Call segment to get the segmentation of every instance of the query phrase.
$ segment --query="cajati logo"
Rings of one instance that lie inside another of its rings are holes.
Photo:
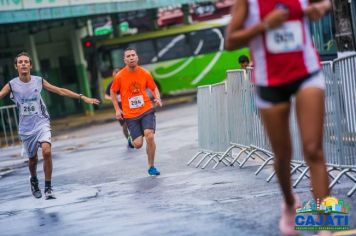
[[[316,202],[314,199],[303,203],[302,207],[297,209],[296,212],[297,214],[295,218],[295,229],[298,230],[347,230],[350,228],[349,223],[349,215],[350,205],[345,203],[344,200],[339,200],[334,197],[327,197],[321,201],[318,198]]]

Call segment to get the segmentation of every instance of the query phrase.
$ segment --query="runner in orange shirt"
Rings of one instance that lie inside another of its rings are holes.
[[[153,91],[155,105],[162,107],[159,91],[150,73],[146,70],[138,65],[138,56],[135,49],[127,48],[124,53],[124,62],[126,66],[116,74],[111,89],[111,97],[116,114],[116,118],[120,120],[125,119],[135,148],[141,148],[143,144],[143,137],[144,135],[147,145],[147,152],[149,168],[148,170],[148,174],[153,176],[160,175],[160,173],[154,166],[154,161],[156,145],[154,140],[154,136],[156,124],[155,117],[155,112],[152,104],[146,90],[148,88]],[[121,95],[122,105],[122,111],[119,106],[116,95],[119,91]]]
[[[122,128],[123,132],[124,135],[128,142],[128,147],[130,148],[134,148],[133,144],[132,143],[132,139],[129,133],[127,124],[126,123],[124,119],[120,120],[119,121],[119,122]],[[110,94],[111,88],[113,81],[111,81],[107,86],[104,96],[105,98],[106,99],[111,101],[111,96]],[[117,94],[117,96],[119,104],[120,109],[122,109],[121,100],[121,95],[119,94]],[[119,69],[114,69],[113,72],[112,77],[114,78],[116,74],[117,72],[118,74]]]

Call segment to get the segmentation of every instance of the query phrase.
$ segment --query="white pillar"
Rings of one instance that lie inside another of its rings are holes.
[[[87,67],[87,63],[84,57],[84,54],[81,39],[83,35],[86,35],[86,30],[87,29],[84,28],[80,29],[73,29],[71,34],[70,37],[73,53],[75,63],[79,82],[81,92],[85,95],[91,97],[91,90],[88,76],[87,72],[85,68]],[[94,110],[93,105],[91,105],[83,104],[86,114],[92,115],[94,114]]]
[[[84,33],[86,33],[85,30],[86,29],[73,29],[72,33],[70,37],[75,63],[77,65],[81,64],[86,66],[86,61],[84,57],[84,53],[82,44],[81,39]]]
[[[87,20],[87,27],[86,25],[87,29],[87,33],[89,36],[93,36],[93,31],[92,22],[89,18],[89,20]]]
[[[27,39],[25,42],[25,47],[28,53],[31,55],[32,61],[33,70],[36,71],[40,71],[40,65],[38,57],[38,55],[36,47],[35,39],[33,34],[29,34]]]

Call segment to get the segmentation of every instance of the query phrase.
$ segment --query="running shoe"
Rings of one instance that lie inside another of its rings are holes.
[[[42,196],[41,190],[39,189],[38,180],[37,178],[31,178],[31,175],[30,177],[30,182],[32,194],[35,198],[41,198]]]
[[[160,172],[153,166],[151,166],[148,170],[148,174],[151,176],[156,176],[160,175]]]
[[[279,224],[279,228],[283,236],[294,236],[299,235],[298,231],[295,230],[295,223],[296,209],[301,207],[300,201],[298,196],[295,194],[293,194],[295,200],[294,205],[292,208],[287,207],[287,206],[284,201],[282,204],[282,208],[281,217]]]
[[[132,137],[129,135],[127,139],[128,141],[128,147],[133,148],[134,148],[133,142],[132,141]]]
[[[51,199],[56,199],[56,198],[53,191],[52,187],[46,187],[44,192],[45,194],[45,196],[46,200]]]

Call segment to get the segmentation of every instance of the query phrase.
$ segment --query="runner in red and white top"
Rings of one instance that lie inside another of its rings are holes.
[[[292,193],[290,177],[291,168],[290,164],[292,153],[291,140],[289,128],[289,115],[291,106],[290,97],[295,96],[297,118],[303,151],[305,159],[310,168],[311,182],[315,199],[323,199],[329,195],[328,181],[322,143],[324,111],[324,95],[325,85],[324,78],[320,70],[319,57],[313,45],[308,27],[308,20],[318,20],[330,10],[331,4],[329,0],[316,1],[310,2],[306,0],[236,0],[232,12],[232,19],[227,29],[226,48],[230,50],[250,46],[254,67],[254,76],[253,81],[256,86],[256,104],[259,108],[264,125],[270,140],[275,159],[275,168],[284,198],[281,217],[279,227],[283,235],[298,235],[298,232],[294,229],[295,209],[299,204],[297,196]],[[330,231],[320,231],[318,235],[331,235]]]
[[[273,86],[283,84],[294,81],[309,74],[320,70],[319,58],[312,43],[307,18],[303,13],[308,6],[308,0],[292,1],[285,1],[285,4],[280,1],[248,0],[249,6],[249,12],[243,24],[244,28],[248,28],[261,22],[267,15],[271,11],[276,8],[285,9],[289,13],[287,19],[280,27],[269,30],[255,37],[250,41],[249,46],[251,50],[255,68],[255,84],[263,86]],[[267,22],[264,22],[264,27],[269,27]]]

